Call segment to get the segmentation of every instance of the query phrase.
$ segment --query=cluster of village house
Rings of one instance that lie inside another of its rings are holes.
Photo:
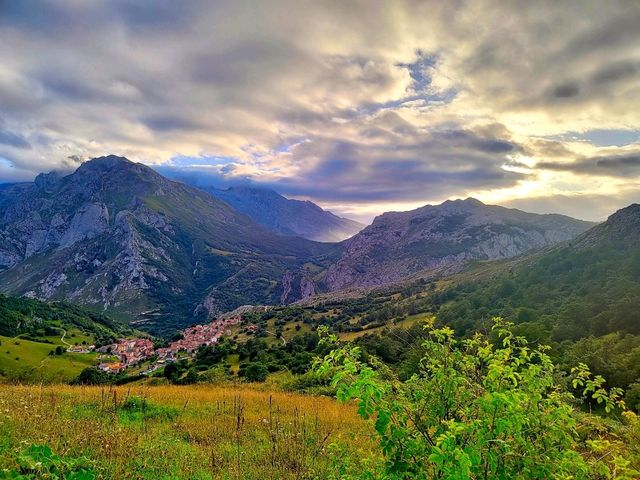
[[[157,355],[157,361],[142,373],[151,373],[167,363],[175,360],[179,352],[185,352],[192,354],[202,345],[215,345],[223,334],[230,333],[229,328],[241,322],[241,316],[228,318],[218,319],[208,324],[190,327],[183,331],[182,338],[173,342],[167,347],[155,349],[152,341],[144,338],[132,339],[123,339],[114,344],[104,346],[96,350],[100,353],[107,354],[117,357],[118,361],[109,363],[100,363],[97,367],[101,370],[112,373],[116,373]]]

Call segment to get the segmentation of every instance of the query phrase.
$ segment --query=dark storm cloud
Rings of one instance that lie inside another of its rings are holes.
[[[640,21],[640,10],[636,2],[618,3],[613,2],[609,5],[600,2],[599,8],[604,16],[600,21],[594,21],[591,28],[586,29],[568,42],[565,51],[567,55],[588,55],[598,51],[606,51],[619,48],[625,48],[638,39],[640,32],[638,32],[638,25]]]
[[[604,84],[638,76],[640,73],[640,61],[622,61],[610,64],[609,64],[597,71],[592,78],[592,82],[596,84]]]
[[[382,146],[373,146],[365,142],[350,142],[330,138],[308,139],[287,150],[287,154],[300,160],[301,170],[298,175],[279,179],[253,178],[254,184],[265,186],[291,196],[307,196],[322,202],[340,201],[359,202],[392,201],[418,201],[426,196],[443,196],[452,191],[463,193],[473,189],[506,187],[526,178],[526,174],[507,171],[501,167],[507,162],[506,154],[523,149],[518,144],[504,138],[495,138],[490,135],[488,129],[503,132],[503,126],[495,126],[478,131],[455,129],[447,129],[431,134],[416,130],[394,143],[384,141],[386,137],[395,135],[387,129],[381,129]],[[235,168],[229,170],[193,167],[204,177],[208,177],[211,184],[224,185],[247,182],[247,178],[240,174],[234,180]],[[393,128],[398,120],[389,114],[386,119]]]
[[[640,175],[640,152],[634,153],[597,157],[579,160],[571,163],[545,162],[538,163],[536,167],[541,169],[559,171],[564,171],[583,174],[620,177],[636,176]]]
[[[55,72],[46,72],[41,74],[37,74],[31,77],[43,86],[48,95],[60,100],[69,101],[81,101],[104,100],[105,96],[100,90],[84,79]]]
[[[604,88],[621,81],[632,80],[636,77],[640,77],[640,61],[635,61],[621,61],[605,65],[597,70],[581,83],[576,81],[566,82],[560,84],[554,87],[551,93],[553,97],[560,99],[570,98],[579,96],[581,93],[589,98],[593,98],[594,90]]]
[[[0,144],[8,145],[13,147],[25,149],[31,148],[30,143],[22,136],[18,134],[8,131],[0,129]]]
[[[168,132],[176,130],[195,130],[203,128],[203,127],[200,123],[193,119],[169,114],[149,115],[141,119],[141,122],[149,128],[155,131],[162,132]]]
[[[580,92],[580,88],[578,84],[573,82],[568,82],[559,85],[554,88],[552,92],[553,97],[560,98],[569,98],[578,96]]]

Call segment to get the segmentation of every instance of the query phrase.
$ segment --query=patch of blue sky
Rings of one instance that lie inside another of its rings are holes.
[[[279,144],[272,149],[273,153],[286,153],[290,152],[292,148],[310,139],[305,136],[296,136],[294,137],[289,137],[283,142]]]
[[[237,158],[228,156],[185,156],[179,155],[171,158],[170,165],[178,167],[208,166],[226,166],[238,162]]]
[[[431,54],[418,50],[416,53],[418,58],[415,62],[409,63],[399,63],[397,66],[408,70],[413,82],[412,86],[415,91],[419,92],[427,90],[430,86],[432,82],[432,79],[428,72],[431,69],[437,64],[438,59],[437,55]]]
[[[427,93],[408,96],[400,99],[379,103],[371,103],[359,106],[356,111],[357,114],[361,114],[370,115],[382,110],[402,108],[404,105],[419,101],[423,101],[425,106],[432,104],[446,104],[452,102],[456,97],[458,92],[454,88],[441,93]]]
[[[640,131],[636,130],[612,129],[595,129],[584,132],[569,132],[559,135],[548,136],[547,138],[566,141],[586,141],[597,147],[621,147],[640,142]]]
[[[442,92],[436,92],[431,89],[432,78],[428,71],[436,66],[438,59],[437,55],[426,53],[418,50],[417,54],[418,58],[415,62],[409,63],[399,63],[395,65],[401,68],[406,68],[413,82],[407,96],[401,98],[379,103],[371,103],[359,106],[356,111],[357,114],[362,114],[369,115],[382,110],[400,108],[407,104],[414,104],[415,102],[422,101],[426,107],[431,104],[447,104],[451,102],[456,98],[458,91],[452,88]]]

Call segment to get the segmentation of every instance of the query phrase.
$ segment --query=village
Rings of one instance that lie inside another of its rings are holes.
[[[231,334],[230,327],[239,324],[241,320],[240,316],[217,319],[208,324],[192,326],[184,330],[180,338],[170,343],[167,347],[155,348],[153,341],[147,338],[121,339],[116,343],[100,347],[95,351],[106,357],[116,357],[116,361],[103,362],[98,365],[98,369],[110,373],[118,373],[128,368],[138,365],[142,362],[155,357],[154,363],[141,373],[148,374],[176,360],[179,354],[184,353],[192,356],[201,345],[216,345],[223,334]]]

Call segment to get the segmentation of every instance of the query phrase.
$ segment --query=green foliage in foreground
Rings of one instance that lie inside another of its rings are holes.
[[[89,467],[87,459],[75,459],[63,458],[53,453],[50,447],[46,445],[37,445],[33,444],[21,451],[17,457],[17,462],[19,465],[19,470],[4,470],[0,471],[0,479],[29,480],[33,479],[62,480],[95,480],[97,477],[93,470]]]
[[[358,399],[359,415],[374,422],[385,462],[383,471],[361,472],[350,478],[420,479],[610,479],[639,479],[640,472],[634,468],[640,460],[639,446],[593,434],[580,437],[580,413],[575,408],[580,402],[570,391],[559,384],[555,368],[544,347],[530,347],[525,339],[514,335],[510,325],[497,318],[493,331],[499,339],[495,344],[480,333],[468,340],[456,340],[452,328],[435,329],[429,324],[429,335],[423,343],[425,353],[417,373],[405,382],[399,381],[387,367],[376,362],[363,363],[359,348],[353,345],[345,345],[332,351],[318,366],[320,373],[331,374],[340,400]],[[594,400],[609,412],[620,414],[627,423],[625,428],[638,434],[639,425],[636,415],[626,411],[619,389],[605,389],[603,377],[593,377],[584,364],[574,369],[572,386],[581,396]],[[336,341],[336,336],[327,336],[325,341]],[[350,477],[345,469],[344,478]]]

